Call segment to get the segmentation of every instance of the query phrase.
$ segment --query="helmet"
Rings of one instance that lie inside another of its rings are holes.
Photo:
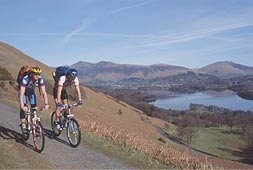
[[[69,70],[66,75],[66,76],[74,78],[78,77],[77,76],[77,70],[75,69],[69,69]]]
[[[30,72],[35,74],[39,74],[43,71],[38,67],[32,67],[30,71]]]

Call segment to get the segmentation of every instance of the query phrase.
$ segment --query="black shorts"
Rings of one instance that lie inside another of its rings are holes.
[[[69,99],[68,98],[67,92],[65,88],[63,88],[61,92],[61,100]],[[57,99],[57,95],[58,87],[54,86],[53,91],[54,100],[55,99]]]

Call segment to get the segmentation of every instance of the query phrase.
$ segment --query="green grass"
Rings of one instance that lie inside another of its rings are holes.
[[[197,134],[197,137],[193,140],[192,144],[192,148],[193,147],[200,150],[217,156],[223,158],[234,160],[240,160],[242,155],[241,151],[240,149],[244,147],[245,143],[240,139],[240,135],[239,134],[231,133],[229,128],[227,127],[222,127],[220,128],[204,128],[199,130]]]
[[[234,128],[232,132],[231,132],[230,128],[226,127],[222,127],[218,128],[200,128],[197,133],[190,146],[200,151],[205,152],[209,154],[214,155],[218,157],[227,159],[232,160],[242,160],[244,155],[240,149],[244,148],[245,146],[245,142],[241,139],[239,134],[233,133],[231,133],[237,131]],[[176,136],[176,126],[171,125],[165,129],[164,130],[168,133],[174,136]]]

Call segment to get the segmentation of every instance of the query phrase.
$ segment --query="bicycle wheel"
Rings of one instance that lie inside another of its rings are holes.
[[[72,147],[76,147],[80,144],[81,138],[80,128],[78,122],[73,118],[71,119],[69,119],[67,123],[67,137],[69,142]]]
[[[36,123],[33,127],[33,138],[34,146],[37,152],[41,153],[43,151],[45,144],[45,137],[43,131],[43,127],[40,121],[36,121]]]
[[[56,125],[57,125],[55,121],[56,119],[56,114],[54,111],[51,116],[51,123],[52,131],[55,136],[59,136],[61,134],[61,130],[57,129]]]

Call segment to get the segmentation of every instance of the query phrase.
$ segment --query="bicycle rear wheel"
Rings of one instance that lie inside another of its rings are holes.
[[[71,119],[69,119],[67,123],[67,137],[69,142],[72,147],[76,147],[80,144],[81,138],[81,134],[79,125],[77,121],[73,118]]]
[[[33,138],[34,146],[37,152],[41,153],[44,149],[45,143],[45,137],[43,131],[43,127],[40,121],[36,121],[36,123],[33,127]]]
[[[56,121],[56,114],[54,111],[51,116],[51,123],[52,131],[55,136],[59,136],[61,134],[61,130],[57,129],[56,125],[57,125],[55,121]]]

